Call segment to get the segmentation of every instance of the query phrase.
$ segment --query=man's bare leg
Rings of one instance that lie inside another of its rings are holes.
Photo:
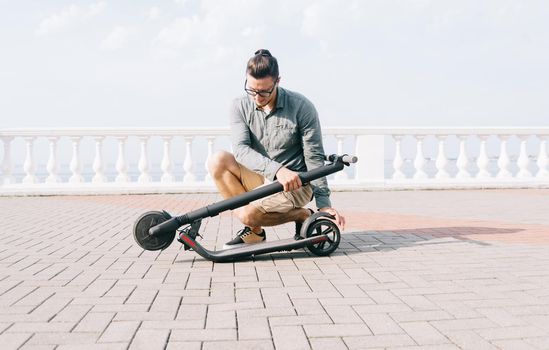
[[[228,152],[219,152],[213,155],[208,165],[212,178],[224,199],[231,198],[242,193],[246,192],[240,178],[240,168],[236,160],[232,154]],[[306,220],[310,215],[310,211],[303,208],[299,208],[293,209],[286,213],[264,213],[252,205],[248,205],[241,208],[235,209],[235,213],[244,224],[250,227],[253,231],[257,233],[261,232],[262,226],[273,226],[293,221],[302,222]]]
[[[243,193],[246,191],[241,181],[240,167],[232,154],[228,152],[221,151],[213,155],[208,165],[212,178],[215,184],[223,198],[228,199]],[[252,231],[257,233],[261,232],[262,228],[261,226],[252,226],[242,220],[242,213],[248,205],[244,207],[235,209],[235,212],[244,224],[250,227]]]
[[[290,222],[297,222],[301,223],[307,219],[311,214],[309,210],[305,208],[295,208],[285,213],[271,212],[266,214],[253,205],[249,205],[241,209],[243,210],[239,214],[239,218],[248,226],[252,227],[273,226]]]
[[[221,195],[226,199],[231,198],[242,193],[246,192],[246,191],[240,179],[240,169],[233,155],[228,152],[219,152],[214,154],[208,165],[212,178]]]

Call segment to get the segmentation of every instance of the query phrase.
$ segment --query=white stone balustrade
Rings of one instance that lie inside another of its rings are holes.
[[[194,173],[193,172],[193,163],[192,158],[193,160],[192,151],[192,144],[194,137],[192,136],[186,136],[184,137],[185,141],[185,150],[186,148],[185,156],[185,160],[183,166],[185,173],[184,177],[183,182],[190,183],[194,182],[196,181],[196,177]]]
[[[35,166],[34,162],[33,151],[34,141],[35,137],[31,136],[24,137],[26,144],[26,154],[24,163],[23,168],[26,174],[22,181],[23,184],[32,184],[37,182],[37,178],[35,175]]]
[[[2,147],[0,170],[0,195],[115,193],[140,193],[216,191],[206,165],[214,151],[231,149],[228,128],[94,128],[76,129],[72,128],[50,129],[0,129],[0,136]],[[373,128],[359,127],[323,128],[326,153],[354,153],[360,162],[328,178],[332,189],[405,188],[468,188],[549,187],[549,159],[548,152],[549,128]],[[94,145],[88,151],[85,144]],[[47,143],[48,147],[41,147],[41,143]]]
[[[466,179],[471,177],[471,176],[468,170],[469,160],[466,150],[466,143],[469,135],[458,135],[459,141],[459,155],[457,159],[456,164],[458,168],[458,173],[456,174],[456,178],[461,179]]]
[[[1,166],[2,174],[0,185],[7,185],[11,184],[15,182],[14,178],[12,175],[11,151],[11,142],[14,138],[10,136],[4,136],[0,139],[2,139],[4,152],[3,159]]]
[[[403,164],[404,166],[404,161],[402,156],[401,153],[401,143],[403,136],[404,135],[393,135],[393,137],[395,141],[395,154],[394,159],[392,165],[393,163],[394,172],[392,178],[397,180],[401,179],[405,179],[406,177],[402,170]]]
[[[415,179],[426,179],[428,176],[424,169],[426,162],[423,151],[423,142],[425,135],[416,135],[416,155],[414,161],[414,166],[416,171],[413,177]]]
[[[49,157],[47,165],[48,176],[45,181],[47,183],[56,183],[60,182],[60,178],[57,173],[58,173],[57,150],[57,142],[60,137],[49,137]]]
[[[541,136],[540,148],[537,163],[539,170],[536,176],[541,179],[549,180],[549,160],[547,148],[547,141],[549,138],[548,136]]]
[[[210,173],[208,164],[214,152],[214,148],[215,136],[206,136],[207,142],[208,151],[206,160],[204,164],[204,169],[205,167],[206,173],[205,182],[210,183],[213,181],[213,180]]]
[[[501,135],[500,138],[500,152],[498,160],[499,171],[497,177],[501,179],[507,179],[512,178],[512,174],[509,168],[510,164],[510,160],[507,151],[507,141],[509,137],[508,135]]]
[[[92,179],[92,182],[97,184],[106,183],[107,179],[104,173],[103,156],[102,149],[102,145],[104,137],[102,136],[94,136],[95,144],[95,154],[93,163],[92,167],[95,174]]]
[[[117,183],[121,183],[123,184],[129,182],[131,180],[127,173],[127,169],[125,151],[125,147],[127,136],[117,136],[118,146],[118,155],[116,163],[116,169],[118,173],[115,180]]]
[[[172,183],[176,180],[172,172],[171,146],[172,136],[163,136],[163,156],[161,164],[162,173],[161,182],[164,183]]]
[[[71,137],[72,141],[72,147],[73,151],[70,166],[72,173],[71,177],[69,179],[69,183],[81,183],[85,181],[81,173],[82,166],[80,158],[80,151],[79,153],[81,137],[77,136],[75,137]]]
[[[480,142],[480,151],[479,156],[477,159],[477,164],[479,171],[477,175],[477,179],[487,179],[491,177],[491,175],[488,170],[489,163],[489,159],[487,155],[486,143],[489,135],[478,135]]]
[[[436,161],[435,165],[437,170],[435,178],[440,179],[448,179],[450,176],[446,169],[448,165],[448,159],[446,155],[445,148],[445,141],[448,135],[437,135],[438,143],[438,149]]]
[[[140,169],[140,174],[138,178],[138,183],[147,183],[152,181],[152,178],[149,173],[149,164],[147,151],[147,147],[149,136],[139,136],[141,152],[140,150],[140,157],[138,165],[139,171]]]
[[[521,141],[520,152],[520,153],[519,157],[517,161],[517,165],[519,166],[519,173],[518,171],[517,177],[522,178],[528,178],[532,177],[532,175],[528,168],[529,162],[529,157],[528,155],[526,146],[527,146],[528,135],[520,135],[519,137]]]

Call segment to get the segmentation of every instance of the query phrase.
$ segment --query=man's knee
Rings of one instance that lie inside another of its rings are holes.
[[[236,212],[237,216],[242,223],[247,226],[251,227],[255,227],[262,226],[261,219],[264,213],[252,205],[247,205]]]
[[[211,176],[215,178],[221,176],[225,172],[238,165],[235,158],[234,155],[229,152],[224,151],[220,151],[213,154],[210,158],[208,162],[208,168]]]

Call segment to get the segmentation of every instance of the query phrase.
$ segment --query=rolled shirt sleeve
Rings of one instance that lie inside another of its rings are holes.
[[[303,150],[304,159],[308,170],[314,169],[324,165],[325,156],[322,139],[321,127],[317,112],[312,103],[308,103],[304,109],[304,113],[300,115],[299,122],[300,131],[302,136]],[[316,202],[317,208],[331,207],[330,195],[331,193],[325,176],[311,182]]]

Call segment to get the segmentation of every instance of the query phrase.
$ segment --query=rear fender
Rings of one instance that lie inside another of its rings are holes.
[[[309,218],[304,221],[301,228],[300,235],[303,238],[307,238],[307,231],[310,224],[320,218],[324,217],[328,218],[332,220],[336,220],[334,216],[326,212],[320,211],[317,212],[312,214]]]

